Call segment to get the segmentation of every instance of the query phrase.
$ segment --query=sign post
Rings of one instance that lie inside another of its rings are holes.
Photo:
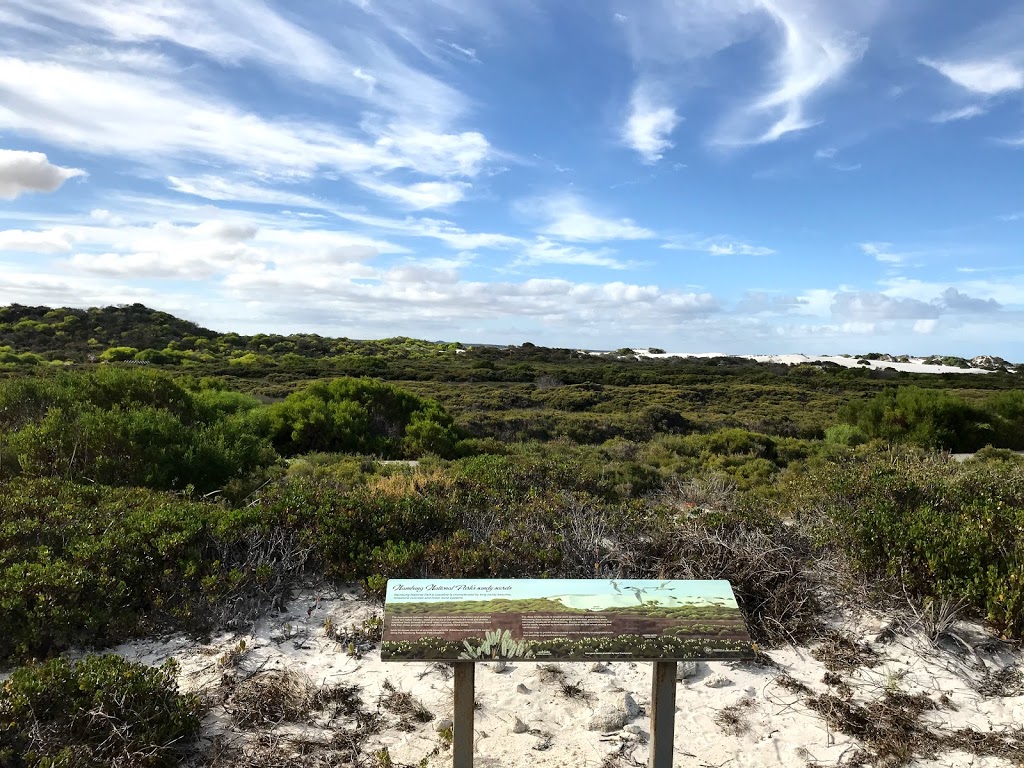
[[[475,698],[475,664],[471,662],[455,663],[454,690],[453,748],[453,768],[473,768]]]
[[[453,768],[472,768],[474,747],[475,663],[502,660],[533,661],[654,661],[652,678],[650,768],[672,768],[677,662],[688,660],[733,660],[753,657],[753,646],[728,581],[441,579],[388,581],[381,657],[383,661],[454,661]]]
[[[655,661],[653,665],[651,707],[650,750],[649,768],[671,768],[673,755],[676,689],[676,675],[677,663],[673,661]]]

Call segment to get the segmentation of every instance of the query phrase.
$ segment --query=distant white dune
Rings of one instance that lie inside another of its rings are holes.
[[[859,358],[851,356],[790,354],[776,355],[728,355],[724,353],[696,353],[676,352],[652,353],[645,349],[635,349],[634,353],[639,357],[654,358],[665,358],[680,357],[684,358],[739,357],[765,363],[779,363],[793,365],[805,363],[828,362],[851,368],[865,368],[882,369],[889,368],[899,371],[936,374],[947,373],[965,373],[984,374],[994,372],[983,368],[962,368],[955,366],[932,364],[926,364],[924,358],[912,358],[907,362],[892,362],[884,360],[869,360],[867,366],[858,362]]]

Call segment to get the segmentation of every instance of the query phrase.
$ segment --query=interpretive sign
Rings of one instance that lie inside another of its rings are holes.
[[[753,646],[728,581],[671,580],[601,580],[426,579],[420,580],[390,580],[387,587],[381,660],[389,661],[431,660],[478,661],[519,659],[540,661],[627,660],[671,661],[686,660],[732,660],[753,657]]]

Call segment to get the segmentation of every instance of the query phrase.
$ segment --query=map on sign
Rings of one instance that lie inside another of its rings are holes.
[[[538,580],[492,579],[471,580],[389,580],[386,595],[382,660],[617,660],[717,660],[751,658],[754,650],[729,581],[669,580]]]

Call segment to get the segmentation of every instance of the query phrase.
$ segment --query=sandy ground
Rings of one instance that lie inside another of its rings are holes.
[[[380,662],[378,645],[356,658],[324,630],[328,617],[332,627],[356,626],[381,611],[351,591],[300,594],[281,615],[270,616],[245,635],[220,636],[203,645],[182,637],[132,642],[114,650],[122,656],[154,665],[174,656],[181,664],[180,684],[185,690],[215,692],[227,671],[222,657],[244,639],[247,646],[232,674],[239,678],[273,669],[290,669],[318,686],[343,683],[360,686],[367,709],[385,714],[387,727],[364,745],[369,754],[386,747],[395,763],[451,765],[451,751],[439,730],[452,715],[453,694],[450,668],[422,663]],[[480,766],[601,766],[609,755],[620,755],[607,765],[646,765],[652,664],[621,661],[597,666],[586,663],[562,663],[565,682],[580,686],[588,698],[574,701],[534,663],[512,662],[501,672],[491,663],[477,666],[476,764]],[[778,668],[752,663],[698,663],[677,686],[676,765],[709,767],[844,765],[860,742],[835,731],[807,704],[807,692],[794,691],[791,678],[817,694],[837,691],[822,681],[828,669],[812,656],[813,647],[790,647],[769,651]],[[1024,724],[1024,694],[985,696],[975,688],[986,673],[1022,665],[1024,655],[1012,646],[987,638],[986,651],[964,656],[941,648],[913,632],[876,640],[888,622],[871,616],[847,617],[835,625],[879,654],[871,666],[860,666],[837,672],[856,704],[877,700],[886,690],[925,694],[942,705],[922,716],[939,733],[968,727],[986,733]],[[205,740],[219,737],[237,745],[250,744],[254,734],[233,724],[231,698],[214,705],[205,724]],[[398,691],[408,692],[434,715],[434,721],[419,724],[381,709],[380,700],[386,680]],[[949,752],[913,765],[982,768],[1015,765],[1006,759]],[[626,725],[605,730],[588,729],[598,710],[630,710]],[[338,722],[321,730],[304,725],[304,737],[328,741]],[[985,637],[979,627],[960,625],[956,632],[976,644]],[[740,722],[723,726],[721,712],[733,706]],[[298,726],[280,725],[277,736],[294,735]]]
[[[890,362],[878,360],[869,361],[870,365],[860,365],[857,357],[849,357],[834,355],[781,354],[783,355],[730,355],[760,362],[794,365],[803,363],[828,362],[851,368],[868,368],[879,369],[890,368],[900,371],[915,373],[964,373],[983,374],[993,372],[983,368],[961,368],[954,366],[925,364],[922,358],[911,358],[910,362]],[[685,357],[703,358],[727,356],[723,353],[676,353],[670,352],[653,354],[642,348],[633,351],[641,357],[658,358]]]

